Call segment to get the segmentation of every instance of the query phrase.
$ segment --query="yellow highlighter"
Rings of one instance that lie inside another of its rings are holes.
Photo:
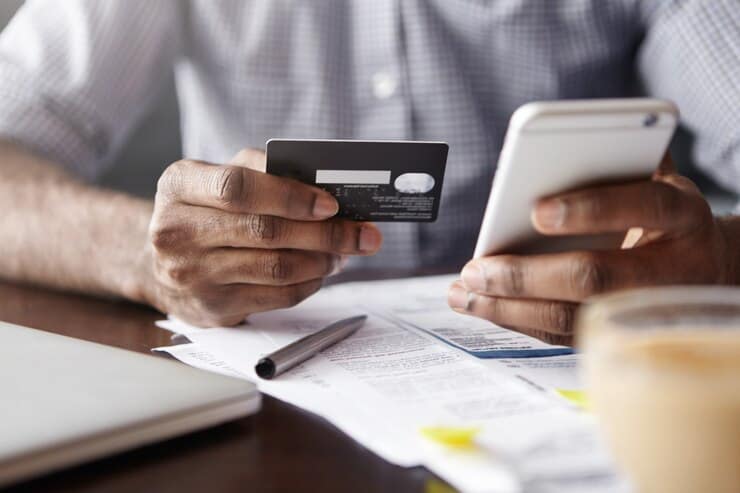
[[[583,410],[588,411],[589,409],[589,405],[588,398],[586,392],[578,390],[559,389],[555,389],[556,394],[563,398],[572,404]]]
[[[475,440],[481,429],[478,427],[464,427],[442,426],[434,426],[421,428],[420,433],[426,438],[436,443],[447,447],[460,449],[476,447]]]

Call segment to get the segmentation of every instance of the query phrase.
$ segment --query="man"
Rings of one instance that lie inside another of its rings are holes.
[[[718,181],[737,191],[740,187],[740,12],[736,1],[534,0],[329,0],[310,2],[262,1],[37,0],[26,3],[0,38],[0,176],[0,275],[6,278],[140,301],[200,325],[235,324],[251,313],[292,305],[319,289],[323,278],[338,268],[346,256],[353,267],[414,268],[432,265],[461,265],[472,251],[508,118],[514,109],[528,100],[626,96],[640,91],[678,102],[685,126],[695,135],[694,160]],[[594,188],[543,200],[533,212],[533,224],[545,234],[619,232],[640,226],[646,231],[636,249],[535,256],[494,256],[469,263],[448,296],[452,307],[554,342],[570,342],[573,310],[586,296],[620,288],[667,283],[737,283],[740,220],[714,217],[695,186],[666,167],[650,181]],[[271,137],[447,140],[451,145],[442,207],[437,223],[373,225],[331,219],[338,209],[333,198],[319,190],[261,173],[264,142]],[[185,159],[171,165],[160,178],[155,201],[138,199],[90,185],[151,101],[170,68],[175,67]]]

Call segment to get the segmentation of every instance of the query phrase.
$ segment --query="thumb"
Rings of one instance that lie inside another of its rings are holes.
[[[227,164],[245,167],[263,173],[266,171],[266,155],[264,151],[253,148],[246,148],[239,151]]]

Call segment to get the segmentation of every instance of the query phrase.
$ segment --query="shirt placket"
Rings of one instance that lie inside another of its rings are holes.
[[[402,35],[402,30],[398,0],[358,0],[353,3],[352,24],[355,93],[353,101],[353,136],[359,139],[386,140],[408,140],[412,138],[410,98],[406,76],[407,70]],[[418,266],[418,226],[414,223],[381,223],[380,227],[384,234],[383,265],[379,265],[372,259],[365,259],[362,263],[369,266],[391,268],[414,268]]]

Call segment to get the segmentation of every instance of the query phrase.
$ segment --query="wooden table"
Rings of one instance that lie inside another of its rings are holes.
[[[297,492],[301,491],[344,492],[378,491],[389,492],[444,491],[449,489],[423,468],[405,469],[391,465],[365,449],[321,418],[264,395],[262,410],[255,416],[66,470],[17,485],[10,491],[53,492],[73,491],[138,492],[216,492],[249,491]],[[148,308],[124,302],[100,300],[77,295],[59,293],[31,287],[0,283],[0,320],[149,354],[150,348],[169,344],[169,333],[153,326],[162,315]]]

